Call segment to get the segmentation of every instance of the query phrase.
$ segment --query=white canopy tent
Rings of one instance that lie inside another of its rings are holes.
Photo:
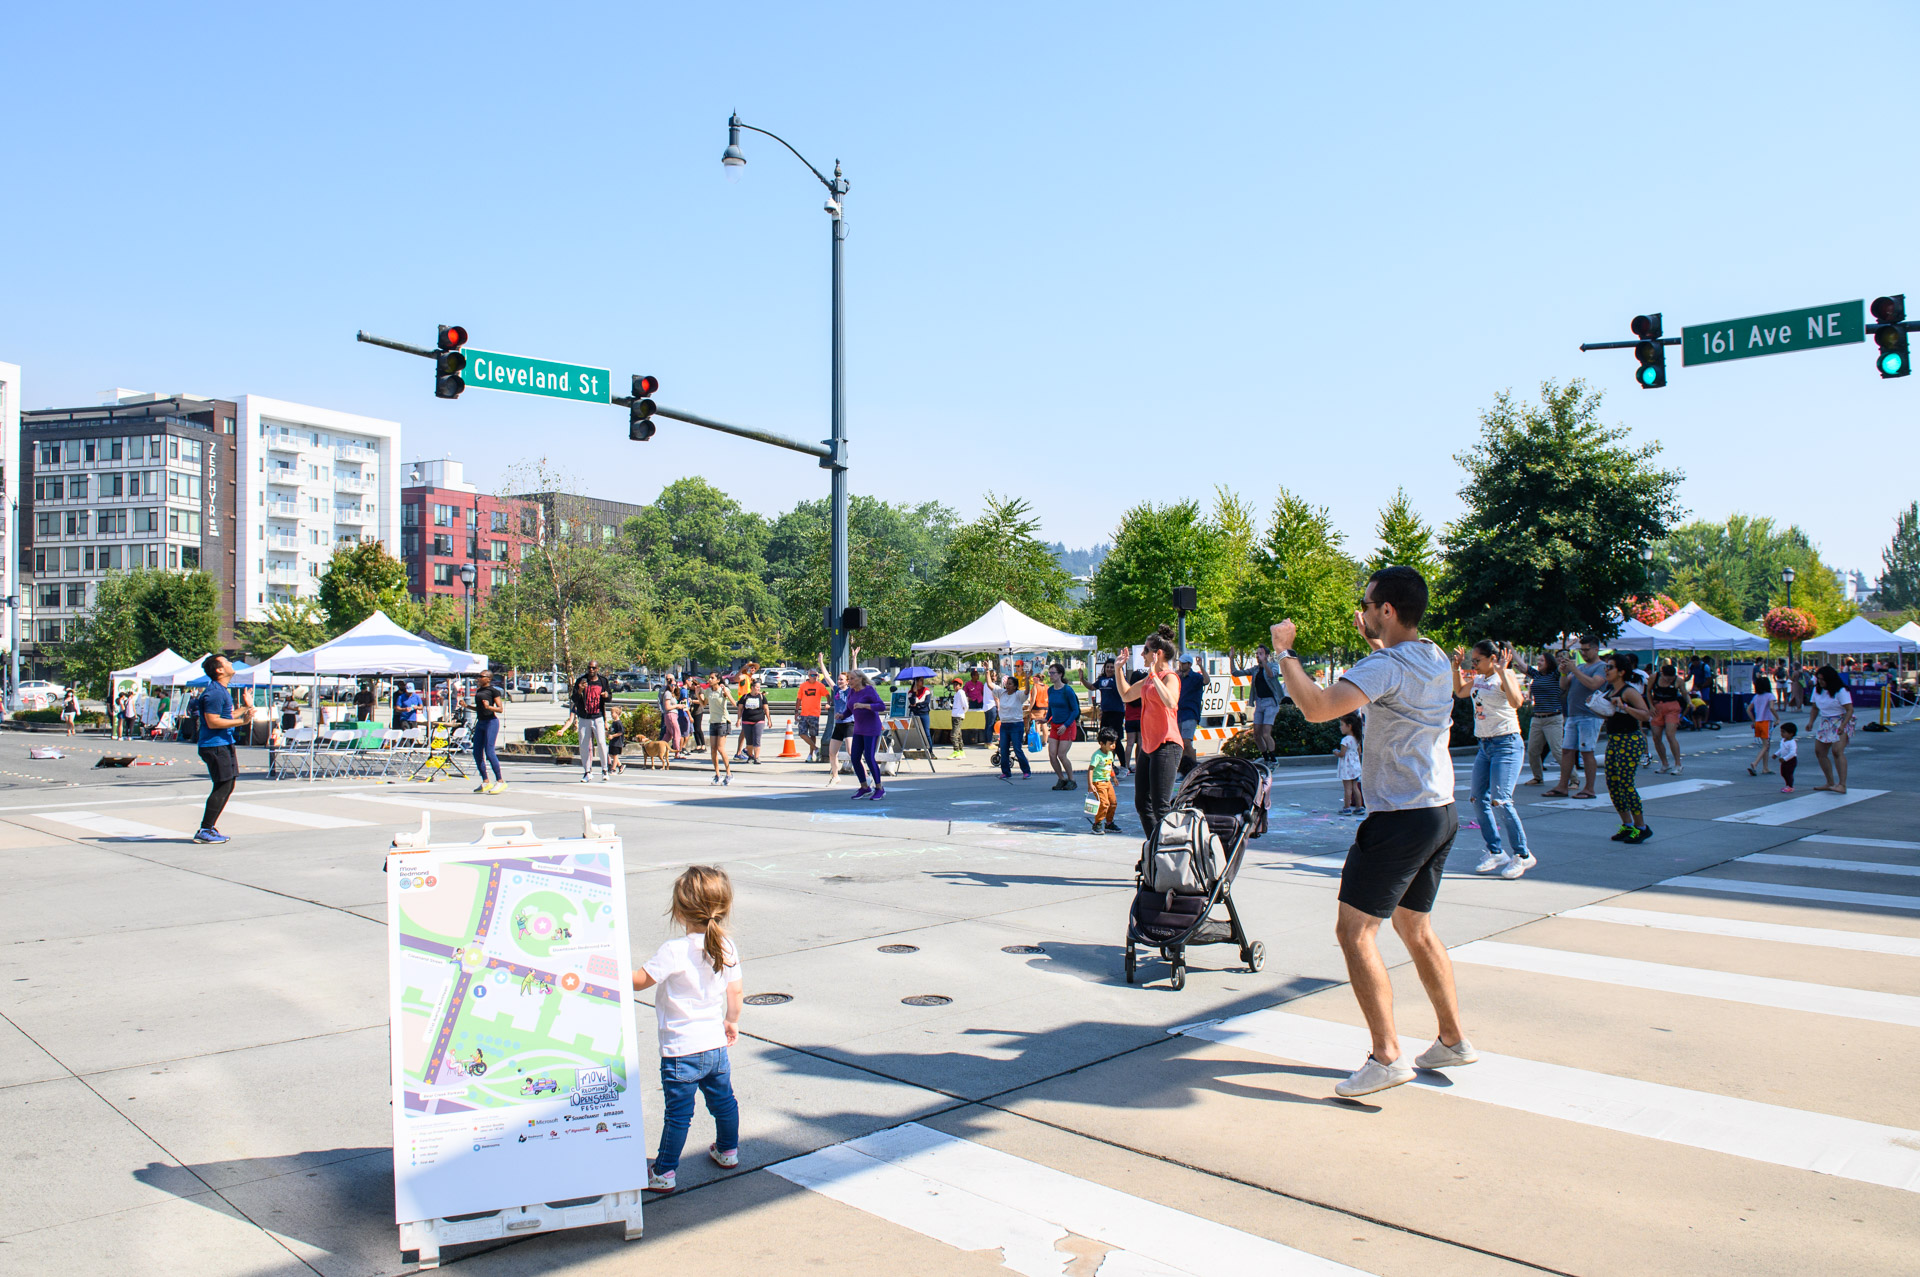
[[[183,663],[181,667],[170,674],[156,677],[151,680],[156,686],[179,687],[206,687],[211,681],[204,672],[203,664],[212,654],[206,653],[194,661]],[[244,680],[255,667],[236,662],[232,664],[235,672],[230,685],[239,686],[247,685]]]
[[[169,676],[188,666],[188,662],[179,656],[169,648],[164,648],[161,652],[133,666],[112,672],[110,676],[112,680],[131,679],[142,681],[155,681],[162,677]]]
[[[1690,602],[1652,628],[1672,640],[1672,646],[1695,651],[1767,651],[1771,646],[1769,640],[1723,621],[1701,608],[1697,603]]]
[[[348,632],[305,653],[277,654],[268,663],[273,675],[397,675],[416,674],[454,676],[476,675],[489,669],[487,657],[447,647],[407,632],[378,610]]]
[[[297,656],[297,651],[290,645],[283,645],[282,649],[267,660],[256,663],[244,674],[237,674],[231,681],[231,686],[266,687],[274,685],[276,681],[283,683],[288,680],[284,677],[276,680],[271,667],[271,661]]]
[[[1092,651],[1098,644],[1093,636],[1073,635],[1038,622],[1002,600],[977,620],[945,636],[913,645],[911,650],[917,652],[995,652],[999,653],[1073,651]]]
[[[1909,622],[1894,631],[1895,636],[1905,638],[1920,643],[1920,622]]]
[[[1920,651],[1920,641],[1888,632],[1863,617],[1856,616],[1827,634],[1808,639],[1799,645],[1802,651],[1844,655],[1864,655],[1894,653],[1909,653]]]
[[[1618,631],[1608,645],[1615,650],[1642,651],[1674,650],[1679,646],[1667,634],[1632,617],[1626,617],[1622,621]]]

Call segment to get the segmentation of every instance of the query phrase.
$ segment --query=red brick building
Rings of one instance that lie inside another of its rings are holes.
[[[482,493],[464,480],[462,463],[448,458],[414,463],[408,468],[401,493],[401,558],[407,569],[409,593],[416,597],[446,596],[458,602],[466,596],[460,570],[470,562],[475,569],[474,600],[476,608],[519,567],[523,547],[537,541],[541,508],[534,502]]]

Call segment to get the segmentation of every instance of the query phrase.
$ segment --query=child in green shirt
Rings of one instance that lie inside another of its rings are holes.
[[[1119,736],[1112,728],[1104,728],[1098,735],[1098,746],[1090,760],[1088,770],[1089,802],[1098,802],[1094,811],[1088,815],[1094,833],[1117,833],[1121,830],[1114,821],[1117,805],[1117,800],[1112,781],[1113,773],[1117,761],[1116,748]]]

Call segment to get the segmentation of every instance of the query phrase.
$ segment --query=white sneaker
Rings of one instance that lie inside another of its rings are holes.
[[[1370,1094],[1404,1084],[1415,1077],[1416,1070],[1402,1059],[1384,1065],[1370,1054],[1361,1068],[1335,1085],[1335,1093],[1342,1098],[1351,1098]]]
[[[1510,862],[1511,858],[1505,854],[1497,854],[1488,852],[1476,866],[1474,872],[1482,874],[1490,873],[1504,869]]]
[[[1531,854],[1511,858],[1510,862],[1500,869],[1499,876],[1507,880],[1517,879],[1530,869],[1537,865],[1537,860]]]
[[[1471,1064],[1478,1059],[1477,1052],[1464,1036],[1456,1045],[1449,1046],[1437,1038],[1429,1048],[1416,1057],[1415,1066],[1421,1069],[1436,1070]]]
[[[669,1172],[663,1175],[655,1172],[649,1166],[649,1173],[647,1191],[657,1193],[668,1194],[674,1192],[676,1188],[676,1172]]]
[[[718,1149],[716,1145],[710,1145],[709,1156],[714,1163],[724,1168],[732,1169],[738,1166],[739,1158],[738,1149],[722,1151]]]

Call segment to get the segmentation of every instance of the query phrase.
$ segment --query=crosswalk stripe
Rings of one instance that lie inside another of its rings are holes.
[[[1920,1132],[1482,1051],[1476,1064],[1446,1071],[1445,1077],[1421,1071],[1410,1084],[1448,1095],[1663,1141],[1920,1193]],[[1366,1056],[1371,1044],[1367,1030],[1270,1008],[1214,1023],[1186,1027],[1179,1032],[1313,1067],[1347,1072]],[[1402,1051],[1410,1057],[1427,1043],[1402,1037]]]
[[[228,801],[224,811],[263,820],[318,829],[365,827],[369,822],[343,817],[241,801]]]
[[[1637,791],[1642,802],[1699,792],[1709,789],[1730,785],[1734,782],[1699,778],[1688,778],[1683,780],[1642,787]],[[1562,810],[1602,810],[1611,812],[1611,807],[1602,801],[1567,798],[1545,800],[1532,804],[1532,808]]]
[[[1785,884],[1777,884],[1692,874],[1659,881],[1654,886],[1715,891],[1737,894],[1886,908],[1920,912],[1920,896],[1866,892]]]
[[[1754,853],[1737,858],[1742,862],[1788,867],[1829,869],[1837,871],[1920,877],[1920,867],[1877,862],[1846,860],[1761,853]]]
[[[416,811],[423,809],[460,815],[476,815],[494,817],[509,817],[533,814],[525,810],[472,803],[393,794],[348,793],[340,795],[356,801],[401,807]]]
[[[1762,940],[1920,958],[1920,938],[1915,938],[1782,924],[1755,922],[1747,920],[1590,904],[1562,912],[1556,917],[1728,937]]]
[[[1453,961],[1634,988],[1920,1028],[1920,997],[1835,986],[1480,939],[1450,950]]]
[[[149,838],[179,839],[189,836],[179,831],[87,811],[68,811],[57,813],[34,813],[38,818],[78,828],[96,837]]]
[[[1716,817],[1719,822],[1774,826],[1782,825],[1806,819],[1884,794],[1889,791],[1876,789],[1852,789],[1845,793],[1817,792],[1757,808]]]
[[[1825,844],[1872,847],[1907,850],[1920,850],[1920,842],[1816,834],[1804,837],[1799,841]]]
[[[1005,1268],[1034,1277],[1066,1273],[1079,1250],[1069,1248],[1075,1236],[1110,1249],[1097,1259],[1100,1272],[1130,1277],[1245,1277],[1246,1273],[1315,1275],[1358,1274],[1359,1270],[976,1143],[909,1123],[767,1167],[781,1178],[963,1251],[998,1251]]]

